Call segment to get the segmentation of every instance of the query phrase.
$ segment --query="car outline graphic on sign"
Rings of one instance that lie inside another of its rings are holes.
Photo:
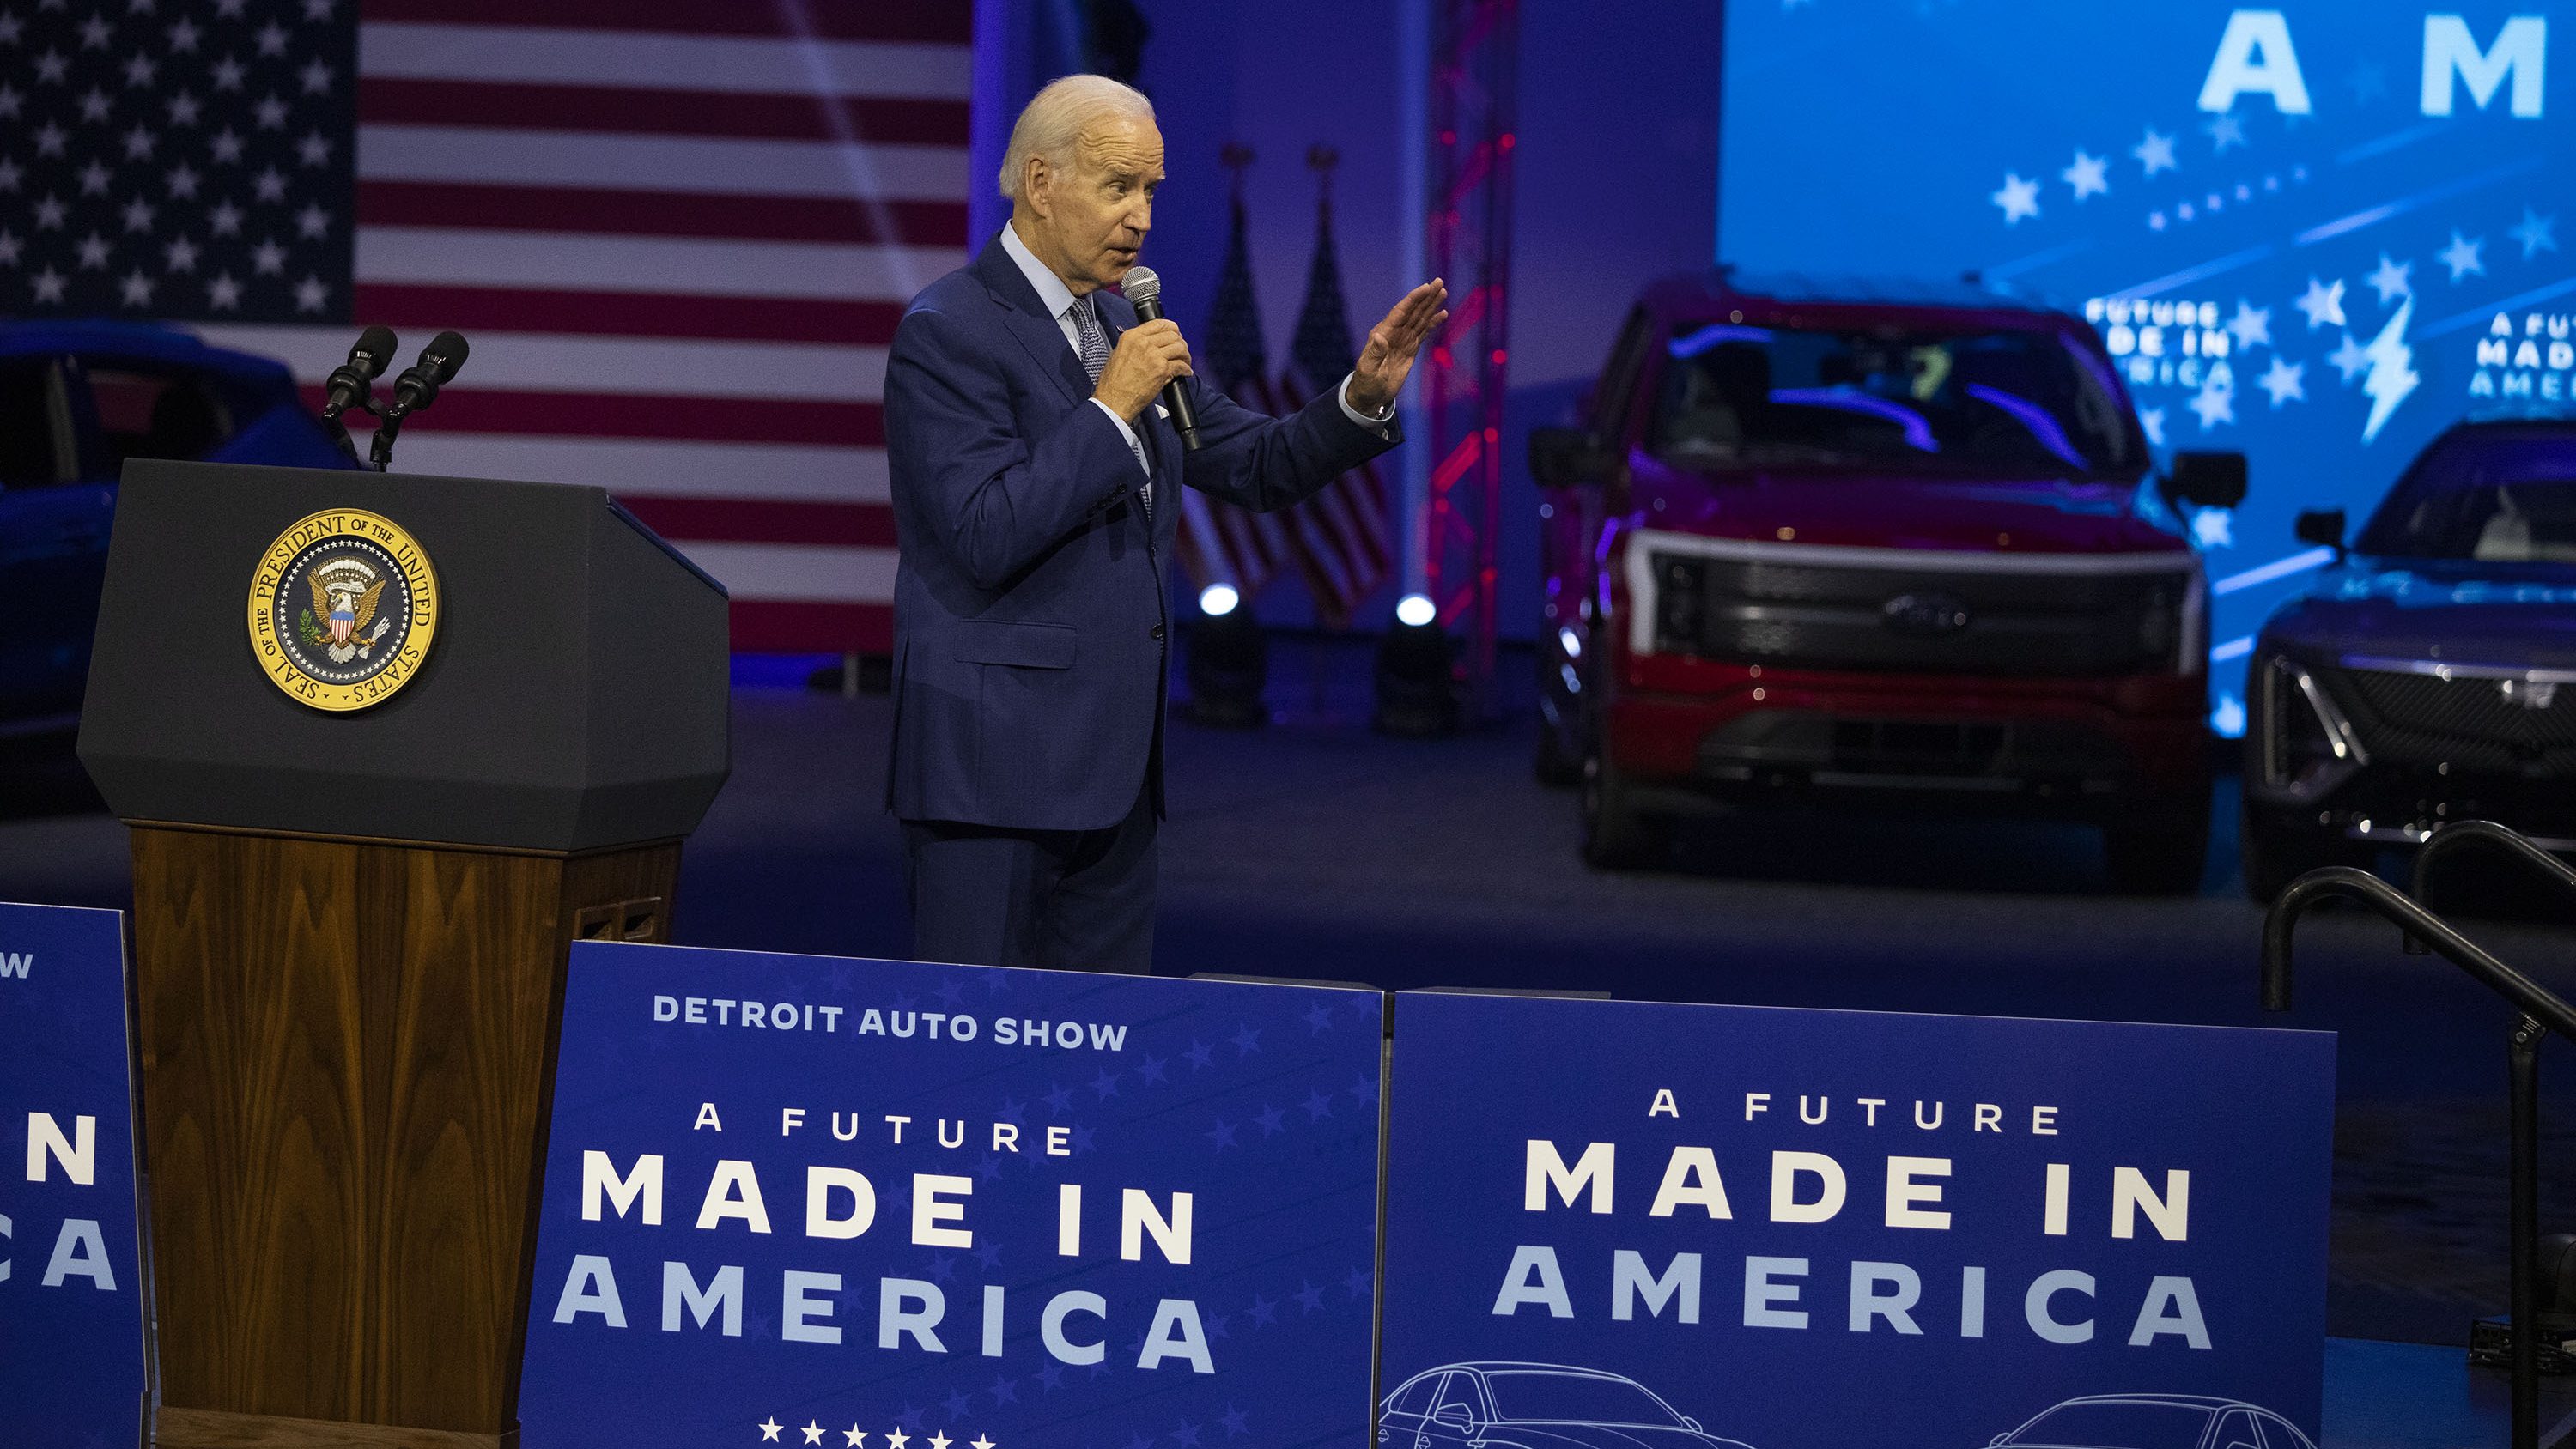
[[[2065,1399],[1989,1442],[1989,1449],[2317,1449],[2313,1441],[2283,1416],[2258,1405],[2222,1397],[2166,1393],[2116,1393]]]
[[[1637,1381],[1605,1370],[1534,1362],[1468,1361],[1442,1365],[1411,1376],[1382,1400],[1376,1443],[1382,1449],[1462,1449],[1471,1443],[1485,1449],[1637,1449],[1637,1445],[1681,1449],[1751,1449],[1739,1441],[1714,1435]],[[1581,1409],[1586,1417],[1535,1417],[1541,1411],[1573,1413]],[[1632,1408],[1641,1418],[1600,1417]],[[1553,1381],[1515,1384],[1511,1380]]]

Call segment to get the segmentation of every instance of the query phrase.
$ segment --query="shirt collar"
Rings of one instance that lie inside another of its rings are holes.
[[[1078,300],[1061,279],[1034,256],[1017,235],[1015,229],[1006,222],[1000,236],[1001,245],[1033,287],[1050,317],[1061,318]]]

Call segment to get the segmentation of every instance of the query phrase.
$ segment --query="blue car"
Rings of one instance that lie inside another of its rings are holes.
[[[301,400],[289,370],[279,362],[207,346],[189,334],[149,325],[88,321],[0,321],[0,741],[70,732],[83,696],[118,479],[129,458],[189,459],[327,467],[352,467]]]
[[[1403,1382],[1382,1401],[1376,1442],[1381,1449],[1656,1449],[1747,1449],[1740,1442],[1715,1436],[1634,1380],[1602,1370],[1549,1364],[1513,1362],[1463,1362],[1428,1370]]]
[[[2427,445],[2347,546],[2341,510],[2301,514],[2299,537],[2337,550],[2338,561],[2263,626],[2251,658],[2241,832],[2247,889],[2265,902],[2305,870],[2339,864],[2366,866],[2380,848],[2413,846],[2446,820],[2488,818],[2538,837],[2552,849],[2576,850],[2576,417],[2521,417],[2460,423]]]

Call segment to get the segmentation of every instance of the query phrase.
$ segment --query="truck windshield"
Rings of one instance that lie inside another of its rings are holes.
[[[2045,476],[2134,477],[2143,468],[2140,439],[2102,365],[2043,330],[1933,331],[1829,331],[1718,324],[1681,329],[1671,341],[1650,435],[1651,450],[1678,465],[1759,464]]]
[[[2455,437],[2431,449],[2401,481],[2371,519],[2356,545],[2362,553],[2376,556],[2506,563],[2576,564],[2576,431],[2562,437]]]

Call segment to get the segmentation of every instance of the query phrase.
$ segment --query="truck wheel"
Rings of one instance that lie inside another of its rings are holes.
[[[2111,879],[2116,889],[2129,894],[2177,895],[2195,893],[2206,870],[2211,824],[2210,807],[2205,797],[2195,806],[2152,808],[2104,826],[2105,857]]]
[[[2249,812],[2240,816],[2240,856],[2246,891],[2255,903],[2269,905],[2290,882],[2311,871],[2333,865],[2369,869],[2375,852],[2363,843],[2321,836],[2313,831],[2290,831],[2264,823]]]
[[[1670,837],[1670,822],[1666,817],[1641,810],[1635,801],[1633,788],[1624,773],[1608,760],[1596,743],[1582,761],[1581,791],[1582,853],[1587,864],[1603,869],[1625,869],[1651,864],[1664,853]]]

